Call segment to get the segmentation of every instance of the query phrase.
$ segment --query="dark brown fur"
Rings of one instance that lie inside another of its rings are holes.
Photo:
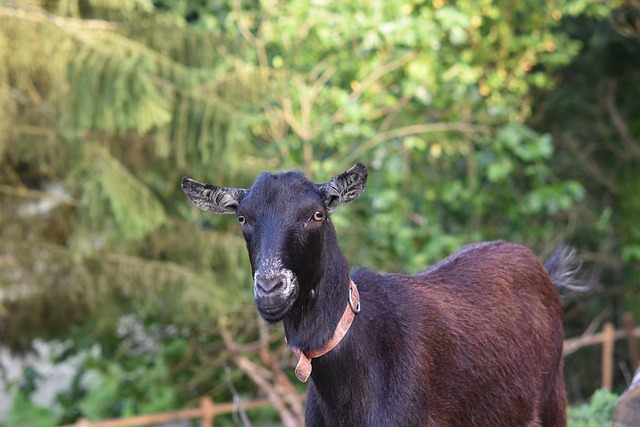
[[[308,425],[341,425],[346,419],[359,425],[487,426],[566,426],[566,401],[562,373],[562,306],[557,292],[543,267],[534,255],[524,247],[504,242],[490,242],[466,247],[417,276],[379,275],[367,270],[359,270],[352,277],[360,288],[363,310],[339,351],[314,361],[312,402],[316,393],[330,410],[317,410]]]
[[[573,253],[560,250],[544,265],[524,246],[498,241],[467,246],[418,275],[378,274],[362,268],[351,275],[359,290],[362,308],[344,339],[332,351],[312,361],[313,368],[306,407],[307,426],[490,426],[566,426],[566,402],[562,371],[562,306],[558,291],[575,289],[570,265]],[[304,351],[322,348],[330,338],[347,303],[350,276],[347,262],[340,249],[329,214],[340,204],[354,200],[364,189],[367,168],[360,164],[324,184],[314,184],[297,172],[261,175],[249,190],[220,187],[183,179],[183,189],[194,204],[213,213],[236,213],[242,225],[255,280],[256,304],[261,315],[269,322],[282,321],[289,344]]]

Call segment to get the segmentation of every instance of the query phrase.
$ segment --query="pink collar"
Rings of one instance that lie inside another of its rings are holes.
[[[304,352],[297,348],[291,347],[291,349],[299,359],[295,371],[297,378],[302,382],[307,382],[312,370],[311,360],[323,356],[337,346],[347,333],[354,319],[356,314],[360,312],[360,299],[357,287],[350,278],[349,299],[346,308],[337,326],[333,336],[322,349],[316,349]]]

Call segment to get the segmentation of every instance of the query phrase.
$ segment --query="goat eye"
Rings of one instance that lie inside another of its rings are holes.
[[[246,223],[246,219],[243,215],[239,215],[237,218],[240,224],[244,224]]]
[[[317,211],[312,215],[312,219],[315,221],[321,221],[325,218],[325,214],[323,212]]]

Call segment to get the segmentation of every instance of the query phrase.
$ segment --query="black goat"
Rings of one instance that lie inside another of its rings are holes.
[[[364,191],[368,172],[362,163],[322,184],[314,184],[297,171],[261,174],[250,189],[225,188],[182,178],[182,189],[194,205],[209,212],[235,214],[241,225],[253,270],[255,301],[260,315],[268,322],[283,321],[287,342],[301,358],[296,372],[302,380],[311,375],[306,411],[307,426],[565,426],[566,402],[562,371],[562,306],[557,289],[572,281],[568,275],[572,253],[559,251],[544,267],[527,248],[501,241],[469,245],[418,275],[380,274],[360,268],[350,278],[348,264],[339,247],[330,215],[340,204],[352,201]]]

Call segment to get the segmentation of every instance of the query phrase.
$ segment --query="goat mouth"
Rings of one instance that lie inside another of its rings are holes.
[[[296,300],[297,296],[297,291],[293,291],[288,296],[282,297],[278,296],[258,297],[255,300],[258,311],[261,317],[266,321],[272,323],[278,322],[284,319]]]

